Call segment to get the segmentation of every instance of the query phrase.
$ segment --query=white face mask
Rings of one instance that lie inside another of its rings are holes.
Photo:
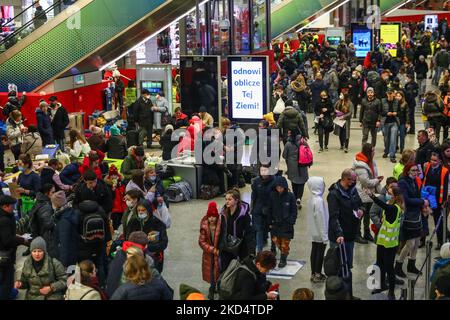
[[[148,214],[146,213],[139,213],[138,216],[139,219],[143,220],[147,218],[148,216]]]
[[[133,200],[126,200],[126,204],[128,208],[130,208],[134,207],[135,203]]]

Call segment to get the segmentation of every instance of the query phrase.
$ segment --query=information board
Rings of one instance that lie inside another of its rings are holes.
[[[398,23],[391,23],[387,24],[381,24],[380,27],[380,43],[383,43],[387,51],[388,49],[392,57],[396,57],[397,55],[397,43],[400,42],[401,32],[401,25]]]

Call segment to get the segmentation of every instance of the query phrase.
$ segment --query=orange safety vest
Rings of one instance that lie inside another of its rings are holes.
[[[450,100],[449,102],[450,96],[446,95],[444,98],[443,103],[444,101],[444,109],[443,113],[448,117],[450,117]]]
[[[449,172],[448,169],[443,166],[441,168],[441,175],[439,193],[439,204],[443,204],[444,196],[444,187],[445,177],[448,173]],[[426,181],[427,175],[431,166],[428,162],[426,164],[425,162],[426,170],[425,168],[424,176],[422,184],[424,186],[426,185]]]

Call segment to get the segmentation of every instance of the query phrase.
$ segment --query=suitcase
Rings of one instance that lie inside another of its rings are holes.
[[[129,130],[126,134],[127,147],[136,146],[139,144],[139,134],[137,130]]]

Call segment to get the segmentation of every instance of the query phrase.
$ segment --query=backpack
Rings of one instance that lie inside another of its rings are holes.
[[[193,193],[192,188],[189,183],[189,182],[183,180],[183,181],[178,182],[170,185],[167,189],[165,193],[169,202],[174,202],[189,201],[193,197]]]
[[[237,259],[232,260],[227,268],[220,276],[217,283],[217,287],[219,296],[219,299],[224,300],[228,300],[232,297],[236,290],[236,280],[239,269],[245,269],[253,276],[255,280],[257,279],[256,274],[252,271],[242,262]]]
[[[299,151],[298,162],[299,166],[303,167],[310,166],[313,164],[313,154],[309,146],[306,141],[302,138],[301,143],[298,149]]]
[[[337,246],[329,248],[325,256],[324,261],[324,272],[328,277],[333,276],[339,276],[345,280],[349,280],[350,272],[348,268],[347,261],[347,256],[345,250],[345,248],[343,244]]]
[[[105,222],[101,214],[97,212],[93,213],[90,213],[83,216],[82,221],[82,232],[81,236],[82,240],[86,243],[97,243],[101,242],[105,239],[106,231],[106,227]]]

